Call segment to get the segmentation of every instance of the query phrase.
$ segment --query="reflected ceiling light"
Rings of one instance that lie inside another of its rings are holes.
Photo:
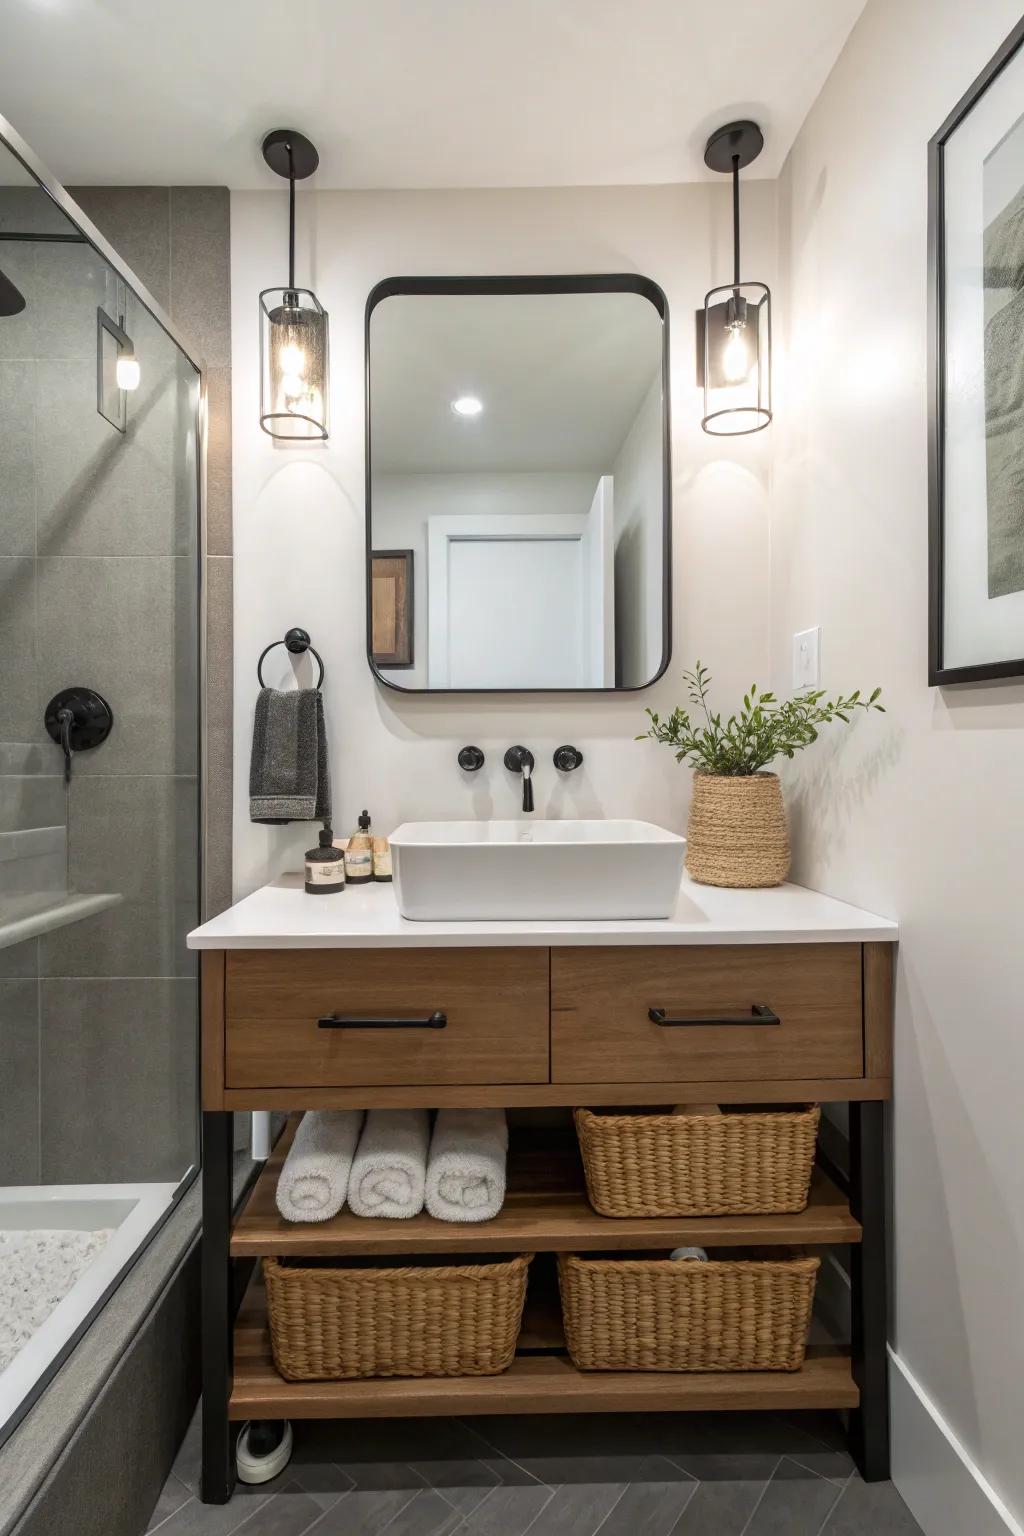
[[[295,183],[312,175],[319,163],[318,152],[308,138],[294,130],[275,130],[266,137],[261,150],[269,167],[289,181],[289,271],[287,287],[262,290],[260,297],[260,427],[274,438],[289,440],[323,440],[328,438],[329,373],[328,368],[328,316],[312,290],[295,287]]]
[[[469,394],[455,398],[451,403],[451,409],[455,414],[465,417],[476,417],[483,411],[483,402],[478,398]]]
[[[703,309],[697,312],[697,381],[705,396],[701,427],[710,435],[742,435],[760,431],[771,422],[771,295],[766,284],[741,281],[739,171],[757,158],[763,147],[763,136],[756,122],[739,120],[722,127],[708,139],[704,159],[709,168],[732,177],[733,209],[733,282],[713,288],[706,295]]]

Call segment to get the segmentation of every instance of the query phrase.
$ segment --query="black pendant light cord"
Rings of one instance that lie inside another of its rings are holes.
[[[287,147],[289,170],[289,287],[291,291],[295,291],[295,179],[293,146],[289,143]]]
[[[733,208],[734,232],[734,284],[737,299],[739,297],[740,277],[740,211],[739,180],[740,158],[738,154],[733,154],[732,158]]]

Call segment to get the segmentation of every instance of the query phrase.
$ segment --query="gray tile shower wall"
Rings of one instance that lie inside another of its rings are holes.
[[[40,1073],[42,1183],[115,1182],[134,1177],[177,1183],[194,1160],[195,1051],[195,983],[185,978],[79,978],[41,981],[40,1034],[43,1044]]]
[[[231,901],[232,568],[230,245],[230,201],[226,187],[121,188],[78,187],[71,193],[181,328],[207,370],[207,556],[203,570],[208,594],[206,707],[209,730],[206,781],[204,916],[214,915]]]
[[[225,188],[73,188],[72,195],[175,321],[208,371],[208,461],[209,761],[206,888],[196,892],[197,684],[191,622],[196,531],[189,494],[195,469],[184,452],[168,458],[169,429],[190,382],[146,313],[136,310],[131,329],[145,368],[131,402],[131,453],[95,410],[95,307],[112,304],[103,263],[86,247],[11,246],[4,263],[55,264],[45,316],[36,312],[32,331],[12,321],[0,329],[0,650],[5,658],[4,721],[0,751],[0,832],[67,824],[71,889],[121,893],[120,906],[0,954],[0,1048],[18,1109],[0,1131],[0,1183],[180,1177],[193,1159],[195,962],[182,943],[201,895],[208,916],[229,904],[231,893],[231,532],[229,196]],[[59,755],[42,728],[42,707],[59,686],[88,682],[110,699],[117,725],[107,743],[77,760],[68,793],[61,778]],[[6,188],[0,200],[0,228],[43,231],[51,205],[44,194]],[[128,1106],[119,1091],[128,1073],[133,1085]]]
[[[7,1184],[34,1184],[39,1182],[39,1060],[38,981],[34,977],[27,979],[0,979],[0,1060],[4,1062],[3,1074],[5,1107],[0,1119],[0,1182]],[[0,962],[32,948],[31,943],[0,951]]]

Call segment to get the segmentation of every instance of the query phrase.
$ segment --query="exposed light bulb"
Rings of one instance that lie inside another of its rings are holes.
[[[479,398],[467,395],[456,398],[451,403],[451,409],[455,414],[466,417],[475,417],[483,411],[483,403]]]
[[[288,373],[283,376],[281,384],[282,392],[287,399],[292,400],[304,395],[308,388],[304,380],[297,373]]]
[[[141,377],[140,365],[134,352],[123,352],[118,356],[116,364],[116,380],[118,388],[127,391],[135,390],[139,385]]]
[[[305,372],[306,358],[304,349],[295,343],[286,343],[281,348],[279,356],[280,364],[283,373],[287,375],[301,375]]]
[[[722,365],[725,378],[729,383],[739,383],[746,379],[751,369],[752,359],[746,340],[744,325],[730,326],[730,335],[722,354]]]

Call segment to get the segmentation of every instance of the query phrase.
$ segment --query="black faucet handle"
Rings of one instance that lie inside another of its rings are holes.
[[[583,762],[583,754],[572,745],[563,745],[556,749],[553,755],[553,762],[557,770],[568,773],[580,767]]]
[[[485,756],[482,750],[474,745],[468,745],[461,748],[458,754],[458,766],[468,772],[475,772],[484,766]]]
[[[534,756],[530,750],[520,745],[516,745],[509,748],[504,755],[504,765],[507,770],[514,773],[522,773],[525,767],[532,772],[535,764]]]
[[[521,775],[523,791],[522,807],[524,812],[534,812],[534,799],[532,775],[535,764],[534,756],[530,750],[519,744],[508,749],[504,755],[504,765],[507,770]]]

